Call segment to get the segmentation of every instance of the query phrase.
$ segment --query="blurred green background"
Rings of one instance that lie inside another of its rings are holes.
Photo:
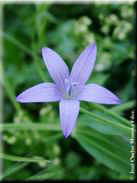
[[[133,4],[99,4],[94,3],[90,4],[49,4],[7,4],[3,5],[3,31],[2,35],[4,50],[3,60],[4,70],[4,81],[3,85],[4,93],[4,118],[3,131],[4,152],[0,155],[3,160],[3,175],[0,179],[11,180],[41,180],[45,179],[76,180],[96,180],[109,179],[121,180],[130,179],[130,143],[129,143],[131,128],[129,121],[132,110],[135,104],[135,40],[135,13]],[[88,82],[93,82],[101,85],[112,91],[122,100],[122,104],[117,106],[109,105],[99,105],[91,103],[81,102],[81,111],[77,121],[76,127],[73,131],[72,136],[67,139],[64,138],[59,125],[58,103],[44,103],[20,104],[16,102],[15,97],[24,90],[42,82],[52,81],[43,62],[41,54],[41,48],[45,47],[49,47],[59,53],[71,70],[74,61],[88,44],[96,42],[98,50],[96,64],[93,72]]]

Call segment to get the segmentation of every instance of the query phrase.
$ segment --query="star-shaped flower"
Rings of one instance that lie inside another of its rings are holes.
[[[77,59],[70,74],[68,68],[64,62],[62,58],[54,51],[49,48],[42,48],[42,55],[50,75],[55,83],[42,83],[28,89],[15,98],[19,102],[25,103],[32,102],[55,102],[59,101],[60,118],[61,124],[61,128],[66,138],[71,134],[76,122],[77,117],[79,113],[80,105],[81,100],[89,102],[104,104],[120,104],[120,99],[108,90],[103,87],[96,84],[85,84],[89,77],[93,69],[95,63],[96,57],[96,50],[97,52],[96,44],[91,44],[83,51]]]

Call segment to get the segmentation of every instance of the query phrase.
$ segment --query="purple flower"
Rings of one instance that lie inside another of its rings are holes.
[[[103,87],[96,84],[85,84],[89,77],[93,69],[95,63],[96,57],[96,44],[92,44],[87,47],[80,55],[76,61],[70,74],[68,68],[64,62],[62,58],[55,52],[49,48],[42,48],[42,55],[50,75],[55,83],[42,83],[28,89],[19,95],[16,99],[19,102],[25,103],[32,102],[54,102],[59,101],[60,116],[61,124],[61,128],[66,138],[71,134],[76,122],[77,117],[79,113],[80,105],[80,100],[97,103],[104,104],[119,104],[120,102],[119,98],[109,91]]]

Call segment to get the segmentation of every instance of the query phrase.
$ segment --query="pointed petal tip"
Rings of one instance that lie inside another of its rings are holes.
[[[41,47],[41,51],[43,55],[45,52],[50,52],[48,51],[53,52],[55,51],[53,50],[52,49],[47,47],[43,47],[42,49]]]
[[[96,43],[93,43],[89,45],[95,49],[97,49]]]
[[[67,139],[69,135],[64,135],[64,138]]]
[[[20,95],[16,97],[16,101],[21,103],[22,101]]]
[[[53,52],[53,50],[47,47],[43,47],[42,49],[41,47],[41,51],[42,55],[46,54],[50,51]]]
[[[70,136],[70,133],[64,133],[65,140],[66,139]]]
[[[122,103],[120,99],[119,99],[116,95],[114,99],[113,97],[113,100],[111,104],[121,104]]]
[[[17,96],[16,99],[16,101],[19,101],[19,96]]]
[[[114,104],[121,104],[122,103],[120,99],[115,95],[113,97]]]
[[[63,134],[65,139],[69,138],[68,137],[71,133],[71,131],[70,133],[68,129],[63,129],[61,126]]]
[[[91,44],[96,47],[96,43]]]
[[[41,50],[42,53],[46,51],[47,49],[47,47],[43,47]]]
[[[118,97],[117,100],[117,104],[121,104],[122,102]]]

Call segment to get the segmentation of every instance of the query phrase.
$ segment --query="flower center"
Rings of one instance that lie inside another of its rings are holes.
[[[72,88],[78,85],[78,83],[76,82],[72,82],[67,79],[65,79],[66,86],[67,94],[64,96],[68,98],[73,98],[72,93]]]

